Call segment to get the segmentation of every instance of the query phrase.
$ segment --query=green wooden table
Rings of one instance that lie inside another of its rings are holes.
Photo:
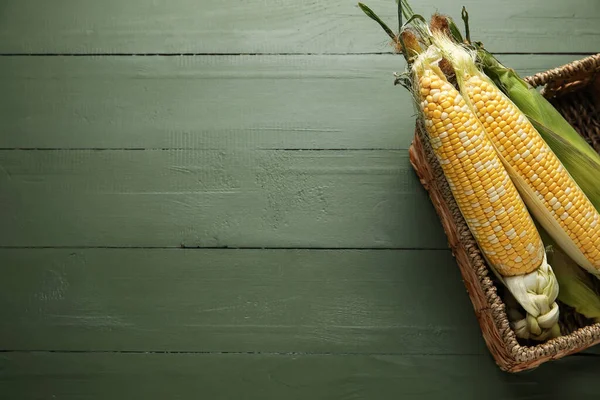
[[[0,5],[0,334],[0,398],[5,399],[404,399],[530,399],[599,398],[594,382],[600,372],[600,353],[595,348],[516,376],[499,372],[486,349],[464,287],[435,212],[409,165],[407,150],[412,138],[414,118],[407,91],[392,85],[392,73],[405,67],[400,57],[392,55],[384,33],[350,1],[66,0],[4,0]],[[437,9],[458,17],[462,4],[471,12],[472,33],[502,60],[526,75],[552,68],[600,50],[600,2],[590,0],[420,1],[413,6],[427,16]],[[369,0],[368,4],[393,23],[396,5],[391,0]]]

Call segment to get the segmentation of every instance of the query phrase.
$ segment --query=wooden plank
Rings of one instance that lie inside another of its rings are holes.
[[[0,356],[0,381],[8,398],[23,399],[77,398],[96,399],[129,399],[134,398],[155,399],[204,398],[213,400],[226,399],[312,399],[316,400],[357,399],[434,399],[449,398],[478,400],[484,397],[491,400],[512,399],[561,399],[571,397],[579,399],[597,399],[597,389],[591,384],[600,371],[597,357],[573,356],[544,365],[537,370],[517,375],[501,373],[487,356],[417,356],[317,355],[229,354],[119,354],[5,353]]]
[[[257,352],[451,354],[481,354],[487,352],[458,270],[449,251],[274,250],[90,249],[5,249],[0,251],[1,267],[0,292],[0,319],[5,329],[0,329],[0,350]]]
[[[0,130],[12,133],[0,136],[0,147],[46,147],[75,148],[93,147],[142,148],[314,148],[408,148],[414,128],[413,112],[407,90],[393,86],[393,71],[405,67],[397,56],[202,56],[195,57],[0,57],[1,83],[10,96],[1,96],[0,107],[6,117],[0,123]]]
[[[403,71],[404,64],[400,56],[234,56],[170,57],[0,57],[0,81],[5,95],[1,96],[0,148],[172,148],[221,149],[244,148],[367,148],[408,149],[414,130],[414,112],[408,92],[403,88],[392,84],[392,71]],[[500,56],[502,61],[522,74],[529,75],[571,62],[581,56],[527,56]]]
[[[410,165],[407,151],[369,150],[337,151],[233,150],[150,150],[132,151],[110,150],[68,150],[62,151],[0,150],[0,197],[6,221],[0,227],[0,246],[44,246],[257,247],[366,248],[447,248],[446,239],[435,211]]]
[[[355,1],[335,0],[324,2],[303,2],[284,0],[266,2],[259,0],[238,1],[152,0],[105,0],[101,2],[90,0],[70,0],[42,1],[4,0],[2,6],[2,23],[0,27],[0,52],[5,53],[245,53],[332,53],[389,51],[387,35],[358,9]],[[598,52],[600,10],[595,1],[573,0],[568,2],[536,0],[505,0],[501,2],[483,2],[476,0],[423,0],[412,2],[416,11],[428,17],[437,10],[450,14],[459,22],[461,6],[466,6],[470,13],[472,35],[496,52]],[[372,0],[367,3],[393,26],[397,26],[395,3],[383,0]]]

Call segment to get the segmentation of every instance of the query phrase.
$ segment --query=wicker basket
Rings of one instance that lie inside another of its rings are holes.
[[[504,371],[517,372],[534,368],[545,362],[584,350],[600,342],[600,324],[592,324],[565,305],[561,303],[561,329],[563,336],[540,343],[525,343],[517,338],[509,324],[501,294],[504,289],[502,285],[498,285],[494,275],[485,262],[475,241],[453,198],[440,166],[417,124],[414,140],[409,150],[411,162],[422,184],[428,192],[446,233],[449,245],[458,264],[486,343],[498,366]],[[526,78],[529,83],[536,87],[542,87],[542,92],[582,136],[600,152],[600,60],[600,53],[561,67]]]

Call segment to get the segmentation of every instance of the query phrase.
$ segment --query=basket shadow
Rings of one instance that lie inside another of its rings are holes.
[[[502,379],[505,383],[515,398],[563,399],[572,396],[579,398],[597,398],[597,390],[594,385],[589,384],[600,374],[600,354],[594,354],[590,352],[576,354],[543,364],[534,369],[514,374],[510,374],[498,371],[498,374],[504,375]],[[577,388],[577,393],[573,392],[573,388]]]

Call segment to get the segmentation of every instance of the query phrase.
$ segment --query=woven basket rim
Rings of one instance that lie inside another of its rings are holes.
[[[542,92],[545,96],[550,97],[561,94],[564,91],[572,91],[584,86],[593,80],[600,71],[600,52],[558,67],[529,76],[523,78],[526,82],[534,87],[543,87]]]

